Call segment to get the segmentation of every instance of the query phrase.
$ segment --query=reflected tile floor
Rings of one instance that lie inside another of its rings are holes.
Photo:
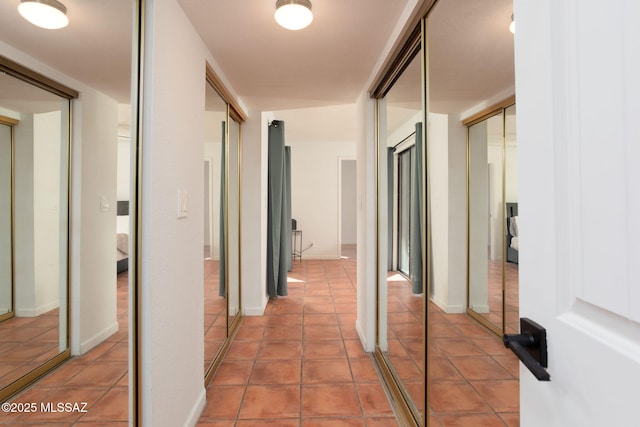
[[[197,426],[292,426],[301,427],[342,426],[398,426],[370,356],[363,351],[355,330],[356,308],[356,259],[346,258],[333,261],[306,260],[296,261],[289,275],[288,296],[270,300],[264,317],[245,317],[233,343],[207,391],[207,403]]]
[[[59,309],[57,308],[36,317],[16,317],[0,322],[0,388],[5,387],[59,353],[59,326],[60,318]]]
[[[430,391],[430,408],[431,418],[430,427],[515,427],[519,426],[519,362],[516,356],[492,333],[465,314],[446,314],[434,304],[430,304],[429,320],[430,328],[430,348],[428,359],[431,382]]]
[[[39,411],[35,413],[0,413],[0,425],[38,426],[43,425],[60,427],[81,426],[97,427],[103,425],[111,427],[128,427],[128,280],[127,273],[120,273],[117,279],[117,313],[119,325],[119,331],[84,355],[72,358],[11,400],[14,402],[26,403],[31,402],[45,403],[52,402],[87,402],[86,412],[45,412]]]

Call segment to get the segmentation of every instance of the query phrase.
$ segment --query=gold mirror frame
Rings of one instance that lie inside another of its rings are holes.
[[[231,319],[229,317],[229,275],[226,276],[224,285],[226,289],[226,324],[227,334],[224,342],[215,356],[211,364],[206,370],[204,378],[205,387],[209,385],[221,364],[224,357],[232,343],[242,321],[241,278],[241,225],[240,221],[241,213],[240,191],[241,187],[242,155],[242,124],[248,117],[217,75],[211,66],[207,63],[205,69],[206,82],[216,91],[227,105],[226,114],[226,123],[233,121],[238,124],[237,159],[236,169],[237,173],[237,198],[238,226],[237,233],[238,251],[234,254],[238,260],[238,314]],[[226,253],[229,254],[229,238],[230,234],[229,217],[229,195],[232,190],[229,179],[225,179],[224,200],[226,212],[224,226]],[[225,128],[225,148],[224,169],[227,176],[230,169],[231,158],[230,153],[230,127],[228,124]],[[225,256],[225,267],[229,272],[229,256]]]
[[[515,105],[515,96],[512,96],[488,108],[481,111],[466,119],[462,123],[467,129],[467,161],[466,170],[467,186],[467,265],[470,266],[471,250],[471,213],[470,190],[471,141],[470,134],[470,128],[474,125],[478,124],[496,116],[502,115],[502,134],[501,138],[502,158],[501,189],[502,201],[503,209],[501,209],[501,223],[502,249],[506,244],[506,220],[505,215],[506,203],[505,199],[506,187],[506,110]],[[506,274],[505,270],[506,256],[503,255],[501,262],[501,305],[502,317],[500,326],[493,323],[470,307],[471,295],[471,269],[467,267],[467,293],[466,300],[467,302],[466,313],[495,334],[500,337],[506,332]]]
[[[62,236],[66,241],[66,272],[65,285],[66,291],[65,300],[66,311],[64,315],[66,322],[66,349],[61,351],[56,355],[6,386],[0,389],[0,401],[4,401],[24,389],[71,357],[70,344],[70,315],[69,311],[70,291],[70,229],[71,181],[73,173],[71,161],[72,143],[72,100],[78,98],[78,92],[45,76],[19,64],[3,56],[0,56],[0,71],[31,85],[35,86],[68,101],[68,115],[67,132],[68,138],[66,152],[67,173],[65,190],[67,194],[66,205],[61,208],[66,210],[66,236]],[[14,216],[12,212],[12,227],[14,227]]]
[[[381,265],[384,261],[380,259],[380,237],[377,238],[376,249],[376,286],[377,290],[376,317],[376,346],[374,354],[375,363],[382,376],[383,384],[391,396],[392,406],[401,425],[418,426],[429,426],[428,409],[429,381],[427,357],[428,353],[428,320],[427,297],[431,288],[432,268],[430,256],[431,250],[431,225],[429,196],[429,170],[427,161],[429,149],[427,126],[424,126],[424,149],[422,161],[425,169],[422,198],[422,210],[425,214],[427,226],[422,231],[421,241],[423,249],[422,262],[424,269],[422,289],[423,289],[422,316],[423,344],[422,349],[424,398],[424,402],[413,402],[402,381],[395,372],[391,363],[380,347],[380,297]],[[383,99],[400,76],[416,56],[420,54],[421,72],[422,123],[428,123],[427,115],[428,89],[427,85],[428,59],[426,34],[427,18],[428,13],[435,4],[435,0],[425,1],[410,19],[406,30],[392,50],[392,54],[379,75],[371,92],[371,97],[376,99],[375,112],[375,125],[376,210],[380,209],[379,196],[384,184],[379,171],[380,159],[379,149],[381,142],[381,134],[379,100]],[[378,230],[380,229],[380,215],[377,214]],[[419,407],[424,408],[424,413],[420,413]]]

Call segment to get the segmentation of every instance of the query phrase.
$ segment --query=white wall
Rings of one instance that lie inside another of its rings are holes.
[[[376,322],[377,288],[376,283],[377,277],[376,264],[377,240],[376,189],[376,152],[377,148],[375,142],[375,101],[370,99],[367,91],[363,91],[357,101],[357,115],[358,131],[356,147],[357,155],[357,228],[358,232],[357,273],[357,310],[356,329],[365,351],[370,352],[374,351],[376,343]],[[386,325],[386,318],[380,321],[380,325]],[[386,290],[380,294],[386,298]],[[380,336],[386,336],[386,329]],[[381,281],[386,284],[386,280]]]
[[[34,306],[35,260],[33,247],[34,237],[34,165],[33,161],[34,153],[34,119],[33,114],[21,114],[19,124],[14,127],[14,137],[16,142],[14,149],[15,172],[14,177],[14,211],[22,213],[14,217],[14,256],[15,262],[14,281],[16,312],[21,307],[27,307],[32,311]]]
[[[487,142],[488,135],[487,130],[487,122],[483,121],[469,128],[469,248],[469,307],[475,311],[481,313],[489,312],[488,299],[488,267],[487,260],[489,256],[489,202],[488,198],[489,188],[488,172],[489,170]]]
[[[292,218],[297,219],[297,228],[303,231],[302,242],[302,250],[312,244],[313,246],[303,252],[303,258],[310,259],[336,259],[340,257],[339,236],[339,227],[340,213],[338,208],[340,192],[338,184],[340,161],[340,157],[355,157],[355,142],[303,142],[287,140],[285,134],[285,144],[291,146],[291,162]]]
[[[249,111],[249,118],[242,126],[241,225],[241,248],[242,306],[245,315],[262,315],[268,302],[268,296],[266,290],[267,187],[267,164],[268,132],[267,125],[268,121],[273,119],[269,113],[263,113],[255,111]]]
[[[65,286],[66,274],[61,278],[61,263],[66,263],[66,244],[61,247],[61,226],[65,232],[66,228],[60,221],[66,218],[67,199],[66,178],[61,184],[61,168],[67,165],[67,144],[63,136],[61,126],[62,115],[60,111],[53,111],[34,115],[34,154],[33,158],[34,168],[34,243],[33,247],[35,263],[34,268],[35,277],[34,288],[34,297],[31,315],[37,316],[59,306],[60,297],[66,297],[64,290]],[[28,306],[20,309],[29,310]]]
[[[441,306],[446,304],[448,285],[449,263],[449,167],[448,153],[449,147],[448,134],[448,116],[444,114],[429,113],[428,133],[430,181],[431,205],[432,261],[433,277],[431,298]]]
[[[203,318],[204,308],[202,255],[203,215],[203,154],[205,111],[205,60],[210,55],[176,0],[146,2],[145,35],[147,52],[144,59],[145,83],[143,101],[146,108],[143,118],[142,183],[144,190],[142,195],[141,264],[141,287],[143,304],[140,315],[143,346],[140,353],[142,406],[142,414],[145,426],[164,427],[195,425],[205,403]],[[188,217],[177,219],[177,195],[180,190],[188,194]]]
[[[356,164],[356,160],[340,159],[341,174],[340,179],[341,183],[340,187],[341,191],[340,209],[341,221],[340,225],[341,233],[341,244],[357,244],[357,188],[356,183],[357,177]]]
[[[443,308],[447,313],[462,313],[466,311],[467,287],[467,164],[467,129],[457,117],[449,116],[448,125],[448,179],[449,183],[448,204],[449,235],[448,240],[448,285],[446,302]]]
[[[72,286],[72,301],[79,309],[72,311],[72,327],[80,327],[73,333],[77,336],[72,342],[72,351],[76,354],[83,354],[118,330],[117,315],[117,289],[116,278],[117,146],[118,104],[109,97],[89,89],[82,91],[80,99],[74,103],[74,137],[72,146],[73,182],[72,198],[83,202],[72,204],[73,212],[72,231],[74,238],[72,245],[72,264],[76,268]],[[108,210],[101,211],[101,197],[105,197],[109,204]]]
[[[457,116],[435,113],[429,113],[429,144],[432,215],[433,277],[431,300],[447,313],[462,313],[466,310],[467,278],[466,273],[467,243],[466,156],[466,128]]]

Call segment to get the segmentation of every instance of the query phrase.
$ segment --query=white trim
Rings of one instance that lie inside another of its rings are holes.
[[[15,311],[15,317],[37,317],[59,307],[59,303],[57,299],[48,303],[40,305],[34,308],[17,308]]]
[[[447,314],[458,314],[465,313],[466,309],[464,305],[457,304],[449,305],[445,303],[437,297],[431,297],[431,301],[440,308]]]
[[[206,403],[206,391],[203,387],[197,399],[184,424],[182,424],[186,427],[194,427],[196,426],[201,415],[205,407]]]
[[[358,336],[363,347],[363,350],[368,353],[372,353],[375,349],[375,343],[370,342],[366,339],[366,335],[362,330],[359,319],[356,319],[355,325]]]
[[[338,223],[337,232],[337,259],[341,259],[342,253],[342,191],[343,187],[342,180],[342,167],[344,161],[352,161],[356,162],[356,168],[357,166],[357,156],[338,156],[338,161],[337,198],[337,225]],[[356,215],[356,224],[357,222],[357,213]],[[356,246],[357,244],[357,236],[356,238]],[[357,182],[356,185],[357,188]]]
[[[244,316],[263,316],[267,306],[269,299],[267,298],[268,299],[264,299],[264,302],[263,306],[259,307],[242,307],[242,311]]]
[[[119,326],[117,320],[113,324],[103,330],[87,340],[81,343],[80,344],[80,348],[78,353],[73,352],[73,355],[82,355],[86,353],[115,333],[119,331]]]

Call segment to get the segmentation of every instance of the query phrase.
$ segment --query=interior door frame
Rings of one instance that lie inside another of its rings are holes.
[[[337,259],[340,259],[342,256],[342,241],[343,219],[343,206],[342,202],[343,194],[343,167],[345,162],[351,161],[355,162],[356,168],[356,191],[357,189],[357,160],[355,156],[339,156],[338,159],[338,207],[337,211],[338,215],[337,246]],[[356,242],[357,245],[357,239]]]

